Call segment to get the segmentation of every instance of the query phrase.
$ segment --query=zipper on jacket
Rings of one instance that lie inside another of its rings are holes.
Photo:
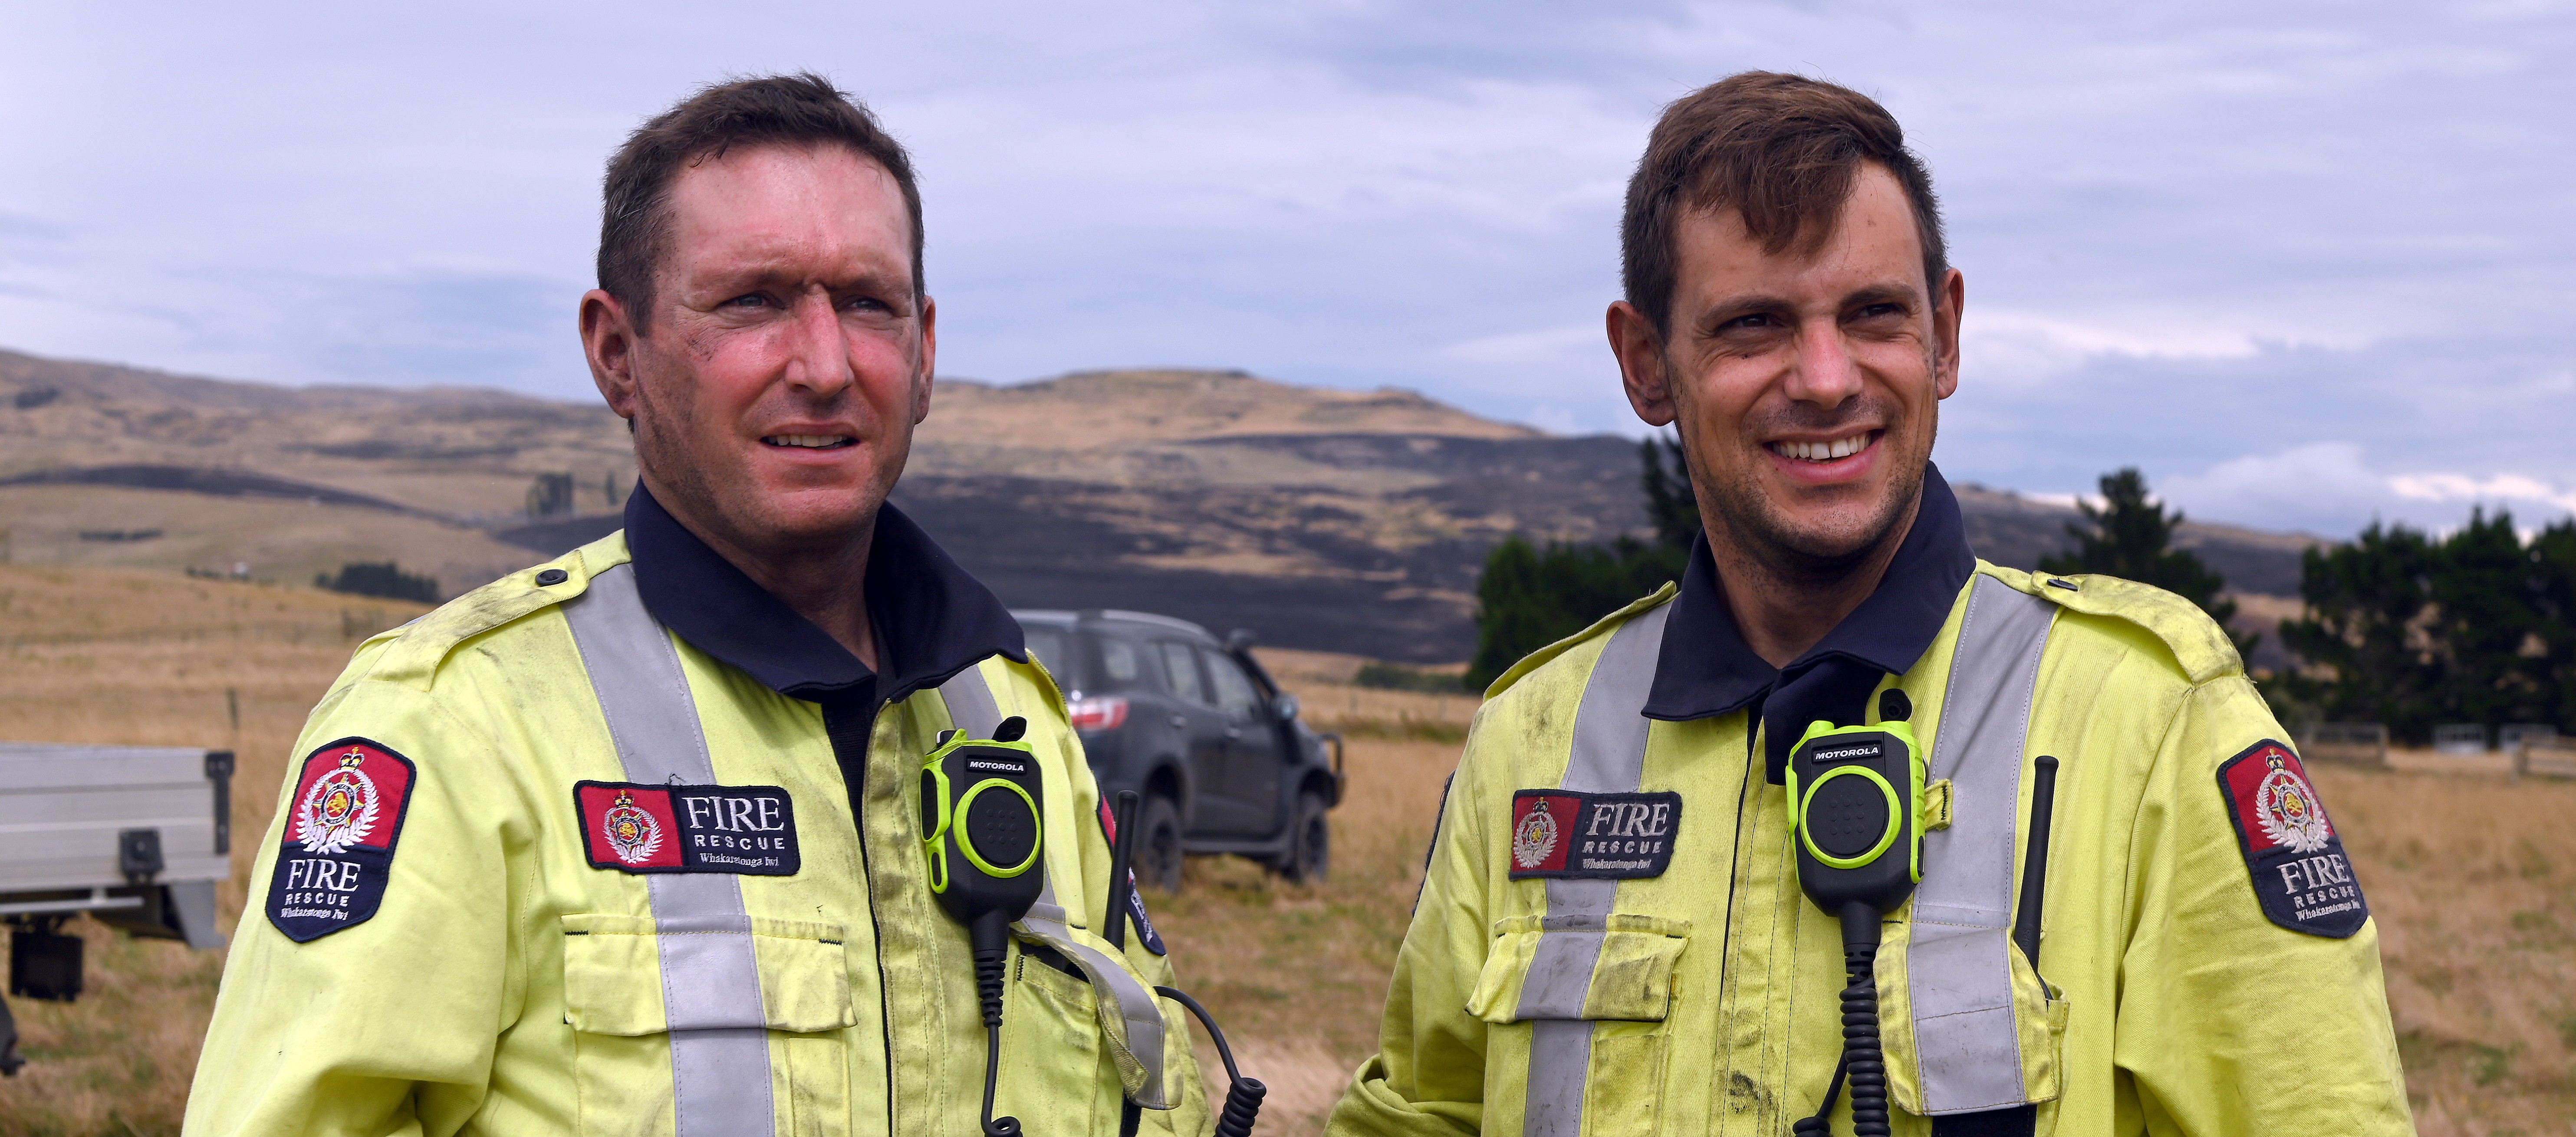
[[[871,924],[874,964],[879,976],[880,1026],[885,1084],[886,1134],[896,1133],[894,1071],[896,1059],[891,1034],[890,982],[884,968],[884,942],[873,888],[874,880],[866,822],[868,751],[874,725],[891,703],[877,703],[872,710],[869,699],[863,696],[822,705],[827,734],[849,798],[862,863],[864,899]],[[873,692],[872,682],[864,689]]]

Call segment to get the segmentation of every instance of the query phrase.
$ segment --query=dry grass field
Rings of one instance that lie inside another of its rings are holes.
[[[432,575],[449,597],[539,559],[532,551],[502,543],[483,531],[379,510],[271,498],[227,497],[165,491],[82,485],[0,486],[0,559],[14,564],[148,569],[179,573],[190,568],[229,573],[237,565],[253,580],[300,585],[351,562],[394,560],[407,571]],[[102,531],[158,534],[141,540],[104,541],[83,538]]]
[[[291,588],[208,580],[119,568],[0,565],[0,739],[232,748],[240,758],[234,783],[235,879],[220,892],[221,925],[228,931],[242,904],[241,880],[270,817],[289,749],[307,714],[361,638],[423,612],[421,606]],[[87,994],[70,1005],[12,999],[29,1065],[15,1078],[0,1079],[0,1134],[175,1133],[221,966],[222,952],[195,952],[176,942],[132,940],[85,919],[66,925],[88,938]]]
[[[2389,985],[2421,1132],[2437,1137],[2576,1132],[2576,824],[2576,783],[2507,782],[2496,762],[2408,755],[2391,771],[2317,770],[2380,919]],[[1183,894],[1153,901],[1184,978],[1230,1028],[1248,1072],[1273,1086],[1262,1133],[1311,1133],[1372,1041],[1386,973],[1411,907],[1437,798],[1474,703],[1470,697],[1363,690],[1347,685],[1356,660],[1280,651],[1263,657],[1321,724],[1349,735],[1350,796],[1335,816],[1334,878],[1321,886],[1287,886],[1236,860],[1194,860]],[[236,832],[262,833],[293,734],[358,638],[418,610],[307,590],[196,580],[122,569],[0,565],[0,738],[235,747],[240,753]],[[0,1136],[175,1132],[221,955],[120,937],[82,921],[72,924],[90,938],[89,993],[72,1005],[13,1000],[32,1064],[0,1085]],[[241,904],[239,881],[223,897],[228,918]]]

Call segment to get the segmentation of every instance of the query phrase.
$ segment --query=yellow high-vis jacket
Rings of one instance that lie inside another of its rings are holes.
[[[1847,703],[1907,720],[1930,760],[1923,876],[1915,896],[1885,918],[1876,971],[1895,1133],[2407,1135],[2412,1126],[2381,977],[2376,932],[2328,815],[2229,641],[2209,618],[2171,593],[2106,577],[2034,575],[1976,560],[1918,659],[1869,674]],[[1693,718],[1640,716],[1639,705],[1704,644],[1684,641],[1671,585],[1507,672],[1479,711],[1446,797],[1423,889],[1391,982],[1378,1054],[1362,1066],[1329,1123],[1333,1135],[1477,1133],[1538,1137],[1781,1136],[1820,1106],[1843,1048],[1844,949],[1838,922],[1803,896],[1783,789],[1765,776],[1769,739],[1760,703]],[[2018,908],[2036,758],[2059,759],[2036,967],[2007,937]],[[1852,1133],[1847,1093],[1830,1115],[1833,1134]]]
[[[254,871],[186,1115],[189,1134],[891,1134],[956,1137],[977,1132],[987,1051],[967,937],[932,895],[917,797],[923,759],[953,726],[987,738],[1003,716],[1021,716],[1043,779],[1045,898],[1013,931],[996,1108],[1043,1137],[1118,1133],[1123,1093],[1147,1105],[1145,1132],[1203,1133],[1208,1113],[1181,1012],[1149,991],[1172,980],[1168,961],[1133,936],[1122,952],[1100,937],[1110,862],[1095,784],[1052,681],[1038,664],[985,653],[844,714],[780,691],[664,625],[640,598],[628,530],[463,596],[416,622],[367,640],[307,724]],[[964,575],[889,506],[868,585],[890,680],[934,662],[886,625],[935,617],[881,606],[880,572],[960,590]],[[696,588],[656,561],[660,588]],[[688,543],[656,509],[660,541]],[[981,619],[1001,609],[976,585]],[[725,577],[740,605],[762,602]]]

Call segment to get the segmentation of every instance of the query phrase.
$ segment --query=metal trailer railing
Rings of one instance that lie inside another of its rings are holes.
[[[230,875],[230,783],[234,754],[194,748],[90,746],[0,742],[0,917],[10,932],[8,995],[63,1002],[77,997],[82,987],[82,939],[59,931],[63,922],[81,913],[137,936],[180,940],[200,950],[223,945],[216,927],[216,885]],[[14,1022],[0,998],[0,1073],[13,1074],[19,1065]]]
[[[2435,726],[2433,730],[2434,749],[2440,753],[2464,756],[2483,755],[2491,749],[2487,729],[2483,724],[2444,724]]]
[[[2553,731],[2547,735],[2526,735],[2521,737],[2513,755],[2513,774],[2516,779],[2533,776],[2576,780],[2576,738],[2562,737]]]
[[[2294,734],[2302,760],[2312,762],[2321,761],[2370,767],[2386,767],[2390,736],[2385,725],[2379,723],[2319,722],[2310,724]]]

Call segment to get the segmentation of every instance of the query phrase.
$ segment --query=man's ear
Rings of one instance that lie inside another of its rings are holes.
[[[1642,312],[1624,299],[1612,304],[1605,315],[1608,341],[1620,368],[1625,391],[1636,415],[1650,426],[1662,427],[1675,421],[1677,414],[1661,336]]]
[[[1964,301],[1964,276],[1959,270],[1952,268],[1946,271],[1942,285],[1939,306],[1934,315],[1935,345],[1934,371],[1936,398],[1945,399],[1955,392],[1959,381],[1961,320]]]
[[[578,314],[578,330],[595,384],[612,410],[632,423],[637,410],[637,383],[635,372],[636,331],[623,304],[605,290],[593,289],[582,296]]]
[[[936,301],[925,296],[922,302],[921,317],[922,341],[920,366],[913,396],[912,421],[916,427],[925,420],[929,412],[935,379],[936,329]]]

